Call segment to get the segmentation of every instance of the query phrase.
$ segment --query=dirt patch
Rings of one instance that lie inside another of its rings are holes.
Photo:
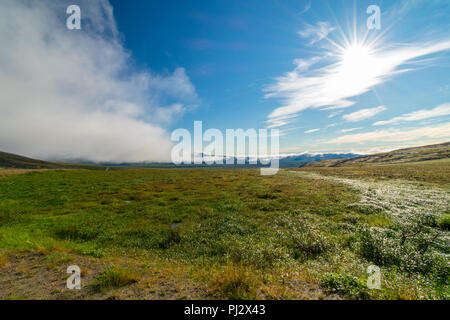
[[[0,176],[18,174],[22,174],[30,172],[35,172],[54,171],[60,171],[75,170],[73,169],[1,169],[0,172]]]
[[[91,300],[116,299],[120,300],[133,299],[163,300],[184,299],[223,299],[223,297],[212,289],[209,282],[194,278],[187,273],[185,269],[175,265],[163,267],[156,262],[145,262],[124,258],[101,259],[83,256],[78,256],[68,253],[54,252],[45,254],[34,252],[11,252],[5,255],[8,262],[0,266],[0,300],[10,299],[17,300]],[[276,299],[282,297],[289,299],[342,299],[338,295],[326,293],[316,284],[294,278],[286,279],[281,278],[270,286],[264,286],[259,289],[259,297],[269,299]],[[105,290],[100,290],[95,286],[96,280],[102,272],[112,266],[130,268],[140,276],[138,281],[119,288],[109,288]],[[68,277],[67,268],[72,265],[78,265],[81,270],[81,289],[68,289],[66,285]]]
[[[206,289],[187,279],[179,279],[166,272],[154,269],[148,265],[138,264],[133,260],[122,260],[106,261],[94,258],[58,253],[44,254],[25,252],[8,254],[8,263],[0,268],[0,299],[46,299],[56,300],[65,299],[190,299],[209,298]],[[141,281],[119,288],[113,288],[103,291],[97,290],[94,285],[96,279],[101,272],[110,265],[118,265],[133,268],[141,275]],[[71,265],[78,265],[81,270],[81,290],[68,289],[66,283],[69,275],[66,268]]]

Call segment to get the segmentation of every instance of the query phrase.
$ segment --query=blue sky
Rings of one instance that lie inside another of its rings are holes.
[[[199,99],[198,107],[186,113],[170,125],[172,129],[179,127],[191,128],[194,120],[202,120],[207,128],[265,128],[271,112],[283,105],[283,92],[272,98],[265,97],[270,87],[281,83],[276,79],[294,71],[296,61],[308,61],[315,58],[320,59],[314,69],[336,63],[336,57],[325,57],[330,53],[335,54],[335,49],[326,38],[344,46],[342,32],[351,41],[355,29],[360,40],[367,33],[367,43],[380,36],[373,48],[381,58],[385,52],[406,49],[413,51],[415,47],[430,46],[450,40],[449,1],[287,1],[259,0],[251,1],[140,1],[133,2],[111,1],[119,30],[123,34],[125,47],[131,50],[137,68],[147,67],[157,72],[168,72],[178,67],[183,67],[196,89]],[[435,116],[418,120],[398,121],[389,124],[373,126],[374,122],[387,120],[421,110],[430,110],[450,101],[450,53],[448,45],[443,49],[396,62],[395,69],[380,75],[383,79],[373,87],[343,98],[355,103],[343,109],[325,110],[328,106],[308,107],[294,114],[297,118],[290,118],[290,123],[279,127],[282,132],[281,147],[285,152],[352,150],[371,150],[374,146],[381,149],[446,140],[439,136],[421,137],[411,140],[403,138],[396,140],[390,135],[374,140],[352,140],[348,143],[326,143],[339,136],[389,130],[407,131],[419,128],[445,125],[450,120],[448,106]],[[367,17],[366,8],[374,3],[381,8],[381,29],[368,31],[366,25]],[[315,42],[320,24],[330,29],[326,37]],[[372,109],[373,116],[348,117],[361,109]],[[295,104],[304,98],[301,92],[291,102]],[[409,69],[403,73],[395,74],[396,71]],[[308,74],[308,69],[298,75]]]
[[[0,85],[3,89],[0,98],[0,150],[47,159],[84,159],[94,161],[160,161],[170,159],[170,133],[179,127],[192,130],[194,120],[202,120],[204,128],[232,129],[278,128],[282,135],[280,139],[281,153],[316,152],[372,152],[450,140],[450,2],[446,0],[351,1],[294,0],[220,1],[211,0],[179,1],[66,0],[52,1],[5,0],[0,2]],[[81,8],[81,30],[66,29],[67,5],[76,4]],[[368,5],[378,5],[381,10],[381,30],[367,30]]]

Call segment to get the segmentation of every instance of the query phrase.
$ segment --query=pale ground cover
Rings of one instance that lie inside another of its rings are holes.
[[[291,174],[298,175],[303,178],[316,179],[321,179],[347,185],[356,190],[361,194],[360,205],[366,205],[381,210],[390,215],[394,218],[409,213],[418,212],[427,212],[437,214],[441,214],[449,211],[450,207],[450,190],[430,186],[427,184],[402,180],[374,181],[342,178],[333,176],[327,176],[311,172],[293,171],[287,171]]]
[[[302,178],[307,179],[320,179],[346,185],[358,192],[360,195],[360,201],[354,205],[372,212],[377,212],[384,213],[396,223],[401,224],[414,215],[429,214],[439,217],[450,212],[450,190],[429,185],[425,183],[408,181],[399,179],[384,181],[378,181],[366,179],[351,179],[332,176],[327,176],[312,172],[298,171],[285,171],[291,175],[297,175]],[[437,241],[447,247],[450,243],[450,232],[444,232]],[[445,254],[448,259],[450,255]]]

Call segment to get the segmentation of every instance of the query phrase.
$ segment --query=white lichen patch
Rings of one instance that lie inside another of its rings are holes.
[[[296,175],[305,179],[318,179],[346,185],[358,192],[360,196],[359,202],[351,205],[370,212],[378,212],[387,215],[396,223],[401,225],[406,223],[417,215],[430,214],[437,217],[450,212],[450,190],[434,187],[421,183],[402,180],[397,180],[379,181],[343,178],[339,177],[322,175],[317,173],[300,171],[286,171],[287,174]],[[450,242],[450,232],[443,232],[437,241],[441,245],[447,247]]]
[[[448,190],[432,187],[419,183],[401,180],[377,181],[371,181],[356,179],[350,179],[331,176],[327,176],[311,172],[295,171],[287,171],[291,174],[299,175],[300,177],[310,179],[320,179],[347,185],[359,192],[361,196],[359,205],[372,207],[373,209],[381,211],[389,215],[393,218],[410,214],[427,212],[428,213],[440,215],[450,211],[450,191]]]

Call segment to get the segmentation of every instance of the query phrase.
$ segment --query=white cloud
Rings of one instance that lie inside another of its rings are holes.
[[[336,29],[336,28],[332,26],[329,22],[319,22],[315,25],[305,24],[305,28],[297,32],[301,37],[305,38],[310,39],[309,45],[312,45],[317,42],[327,37],[329,33]]]
[[[297,116],[292,116],[294,117],[282,117],[271,119],[269,119],[265,121],[268,125],[267,126],[268,129],[273,128],[284,126],[293,122]]]
[[[356,127],[358,128],[353,128],[343,129],[338,132],[345,133],[346,133],[362,129],[362,127]]]
[[[355,122],[370,118],[374,116],[383,111],[387,110],[388,109],[384,106],[377,106],[379,107],[362,109],[352,113],[344,115],[343,116],[342,118],[350,122]]]
[[[436,139],[437,138],[450,138],[450,121],[442,125],[431,127],[424,127],[406,130],[392,130],[394,129],[368,132],[364,133],[347,135],[341,136],[328,141],[328,143],[337,143],[335,144],[352,143],[377,142],[394,142],[409,141],[424,138]]]
[[[319,108],[328,110],[345,108],[354,105],[355,102],[349,99],[365,93],[377,85],[386,81],[392,76],[401,72],[406,72],[414,69],[399,68],[407,63],[411,63],[415,59],[446,50],[450,50],[450,40],[440,42],[405,45],[397,48],[386,50],[376,50],[360,45],[349,46],[341,52],[330,52],[333,61],[329,61],[328,65],[322,65],[312,69],[297,68],[277,78],[274,84],[265,88],[265,98],[276,98],[281,99],[283,105],[273,110],[267,118],[271,119],[293,116],[308,108]]]
[[[425,119],[445,116],[450,114],[450,103],[444,103],[434,108],[429,110],[425,109],[420,110],[393,118],[389,120],[375,122],[373,125],[377,126],[380,125],[394,124],[403,121],[416,121]]]
[[[309,134],[307,133],[311,133],[316,132],[321,130],[318,128],[316,129],[311,129],[303,132]]]
[[[337,116],[341,113],[343,112],[343,110],[339,110],[337,111],[331,112],[328,116],[328,118],[333,118]]]
[[[331,110],[342,109],[347,108],[355,104],[351,101],[342,101],[334,105],[322,108],[321,110]]]
[[[311,66],[317,63],[324,58],[320,56],[316,56],[309,59],[294,59],[293,63],[296,65],[296,70],[299,71],[304,71],[308,70]]]
[[[65,6],[59,2],[41,1],[1,0],[0,5],[0,88],[0,150],[46,159],[62,159],[79,158],[94,161],[109,161],[113,162],[153,160],[158,161],[170,159],[171,142],[164,126],[174,118],[195,105],[197,98],[195,90],[182,67],[165,75],[156,75],[146,71],[137,72],[131,70],[130,52],[123,48],[114,18],[112,6],[105,0],[78,1],[82,11],[82,30],[68,30],[65,26]]]

